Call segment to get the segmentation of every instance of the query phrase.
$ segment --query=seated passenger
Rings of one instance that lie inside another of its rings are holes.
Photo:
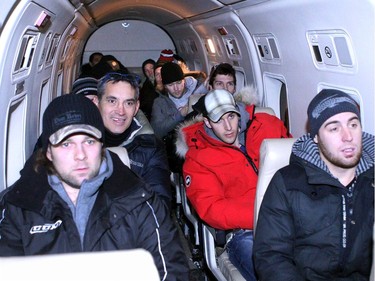
[[[163,142],[155,136],[153,130],[145,117],[137,114],[139,110],[139,90],[137,77],[129,74],[113,73],[108,73],[99,81],[98,90],[98,102],[97,104],[104,122],[105,132],[104,145],[107,147],[122,146],[127,149],[130,160],[131,169],[143,179],[164,201],[169,207],[171,206],[170,173],[167,157]]]
[[[206,82],[209,90],[224,89],[234,95],[236,91],[236,72],[232,65],[228,63],[220,63],[220,64],[213,66],[210,72],[210,74]],[[190,119],[200,113],[204,110],[204,97],[202,96],[197,101],[193,102],[192,107],[192,113],[191,111],[186,119]]]
[[[166,90],[162,81],[161,70],[162,66],[166,63],[162,61],[157,61],[155,66],[154,68],[155,86],[154,88],[156,92],[159,95],[167,95]],[[152,114],[152,111],[151,112]]]
[[[310,101],[307,112],[308,116],[309,133],[297,139],[293,146],[289,165],[279,170],[272,179],[264,196],[259,213],[254,244],[254,256],[255,266],[261,280],[269,281],[300,280],[316,280],[365,281],[369,280],[373,256],[374,196],[374,136],[362,131],[358,104],[347,94],[338,90],[324,89]]]
[[[188,265],[176,228],[165,205],[143,181],[126,167],[116,155],[103,148],[104,126],[101,116],[96,106],[86,98],[80,95],[67,94],[55,98],[47,107],[43,116],[42,146],[26,163],[21,172],[21,178],[12,186],[4,190],[0,195],[0,256],[24,256],[82,252],[109,251],[127,249],[143,248],[151,253],[162,280],[188,280]]]
[[[193,119],[179,126],[177,142],[177,153],[186,160],[183,165],[183,174],[187,197],[201,219],[209,225],[217,229],[231,231],[233,235],[226,245],[229,258],[233,265],[237,267],[246,280],[256,280],[252,259],[254,204],[259,164],[259,148],[264,138],[286,138],[290,136],[283,124],[277,117],[263,113],[254,113],[254,105],[248,106],[242,104],[236,105],[232,94],[224,89],[210,91],[205,97],[203,117]]]
[[[103,56],[103,54],[99,52],[95,52],[91,54],[89,58],[89,62],[81,66],[81,69],[79,77],[81,78],[84,77],[91,77],[93,76],[92,69],[101,59]]]
[[[177,124],[184,120],[185,117],[188,113],[189,106],[188,104],[190,96],[198,94],[205,94],[207,90],[203,83],[199,85],[197,80],[191,76],[184,77],[181,67],[177,64],[169,61],[162,66],[161,71],[162,81],[167,91],[168,96],[161,95],[157,98],[154,101],[152,112],[151,123],[156,135],[160,138],[166,137],[169,132],[173,131]]]
[[[119,72],[127,74],[129,71],[119,60],[112,55],[104,55],[98,63],[92,67],[92,76],[96,78],[97,79],[99,79],[109,72]]]
[[[142,66],[142,70],[145,77],[145,80],[144,80],[140,89],[140,95],[139,99],[140,103],[140,108],[149,120],[151,119],[152,106],[155,98],[158,97],[158,93],[155,90],[155,84],[154,86],[155,79],[154,68],[156,64],[155,60],[149,59],[148,59],[143,62]]]
[[[74,81],[72,87],[72,94],[77,94],[82,95],[89,99],[95,103],[97,103],[98,99],[97,94],[97,89],[98,81],[96,78],[92,77],[86,77],[82,78],[79,78]]]

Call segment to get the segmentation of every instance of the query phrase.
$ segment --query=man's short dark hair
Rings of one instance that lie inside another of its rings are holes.
[[[92,53],[89,57],[89,62],[92,63],[93,63],[94,58],[95,56],[99,56],[103,57],[103,54],[100,52],[96,52]]]
[[[209,78],[209,85],[213,86],[214,81],[217,75],[228,75],[233,77],[234,84],[236,85],[236,72],[232,65],[228,63],[221,63],[212,67]]]

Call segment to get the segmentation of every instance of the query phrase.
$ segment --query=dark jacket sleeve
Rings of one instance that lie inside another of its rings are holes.
[[[126,146],[127,150],[128,150],[130,159],[134,162],[144,163],[142,168],[136,164],[132,164],[132,170],[138,174],[164,202],[166,202],[168,207],[170,207],[172,198],[170,179],[170,171],[167,156],[163,142],[154,135],[139,135],[134,140],[134,141]]]
[[[7,204],[4,198],[6,194],[9,190],[9,188],[0,193],[0,252],[0,256],[21,256],[25,255],[23,248],[22,238],[21,233],[14,223],[12,223],[13,219],[10,219],[11,214],[15,216],[17,211],[15,208],[11,208],[11,205]]]
[[[178,233],[177,227],[171,218],[166,206],[162,203],[160,199],[156,197],[152,197],[147,202],[147,207],[143,207],[143,209],[148,208],[147,210],[140,212],[137,218],[139,227],[138,232],[138,244],[147,250],[152,254],[160,276],[160,280],[166,280],[170,281],[179,280],[189,280],[189,269],[187,259],[182,246]]]
[[[142,178],[147,182],[156,193],[159,196],[166,202],[168,207],[172,206],[171,205],[172,196],[171,194],[170,173],[167,156],[164,146],[161,140],[155,138],[155,145],[152,151],[153,154],[149,157],[149,161],[146,167],[144,167],[142,174]]]
[[[271,181],[264,196],[260,210],[254,240],[254,250],[253,248],[255,268],[260,280],[265,281],[283,281],[288,280],[290,281],[305,280],[299,272],[293,261],[293,245],[295,238],[293,220],[288,205],[285,185],[281,173],[277,172]]]

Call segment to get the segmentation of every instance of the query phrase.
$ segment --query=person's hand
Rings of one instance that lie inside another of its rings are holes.
[[[184,117],[188,114],[188,105],[184,105],[186,106],[183,106],[179,108],[178,109],[181,115]]]

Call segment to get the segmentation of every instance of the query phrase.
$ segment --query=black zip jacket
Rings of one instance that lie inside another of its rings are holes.
[[[11,187],[1,194],[0,212],[0,256],[14,256],[113,250],[143,248],[151,253],[158,269],[161,280],[188,280],[188,265],[178,235],[177,229],[171,218],[166,206],[139,177],[121,162],[117,155],[110,153],[113,163],[113,174],[99,187],[96,200],[89,216],[85,232],[84,239],[81,243],[79,234],[70,209],[65,201],[49,186],[46,171],[41,171],[37,175],[32,168],[33,159],[29,159],[21,173],[21,178]]]

